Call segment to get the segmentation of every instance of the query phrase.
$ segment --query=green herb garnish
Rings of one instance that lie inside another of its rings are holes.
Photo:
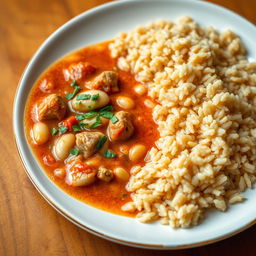
[[[88,119],[92,118],[98,115],[98,112],[94,111],[90,111],[90,112],[84,114],[78,115],[76,117],[77,120],[81,120]]]
[[[101,149],[107,140],[107,137],[106,136],[102,136],[98,142],[96,146],[96,149],[99,150]]]
[[[79,125],[81,128],[82,129],[84,129],[84,127],[88,127],[90,125],[88,123],[80,122]]]
[[[112,119],[111,117],[111,122],[114,124],[118,121],[120,120],[115,116],[113,115]]]
[[[79,100],[86,100],[91,99],[91,95],[89,94],[79,94],[81,95],[77,95],[76,99]]]
[[[61,126],[60,125],[59,130],[61,134],[65,133],[68,129],[66,126]]]
[[[80,106],[78,105],[81,104],[81,101],[80,100],[75,102],[76,107]]]
[[[124,193],[122,194],[122,198],[124,198],[128,196],[128,194]]]
[[[104,157],[109,158],[114,158],[116,155],[117,154],[113,152],[108,150],[109,151],[105,151],[103,154]]]
[[[111,112],[107,111],[103,111],[98,114],[103,117],[109,119],[110,119],[115,115]]]
[[[109,105],[99,110],[100,112],[107,111],[112,111],[113,110],[113,106],[111,105]]]
[[[72,128],[74,132],[78,132],[82,130],[80,125],[72,125]]]
[[[71,83],[70,85],[73,87],[78,85],[76,80],[74,79]]]
[[[52,128],[51,134],[54,136],[55,135],[57,135],[58,131],[58,129],[56,128]]]
[[[81,87],[79,86],[74,86],[75,89],[74,90],[72,93],[68,93],[65,97],[70,100],[71,99],[81,90]]]
[[[96,117],[96,122],[95,122],[88,128],[92,129],[98,127],[102,124],[101,120],[99,116]]]
[[[93,123],[89,128],[93,129],[101,125],[102,123],[100,117],[105,117],[103,118],[111,119],[112,123],[116,123],[118,120],[118,118],[114,116],[114,115],[111,111],[113,110],[113,106],[109,105],[99,110],[99,112],[95,111],[91,111],[87,113],[78,115],[77,114],[76,119],[80,121],[85,119],[89,119],[95,117],[96,117],[96,122]],[[95,96],[98,100],[99,94],[96,94],[98,95],[93,95],[91,99],[93,100],[93,97]],[[80,96],[82,96],[86,94],[81,94],[76,97],[76,99]],[[90,107],[89,105],[88,109]]]
[[[91,99],[93,100],[91,101],[97,101],[99,97],[99,94],[94,94],[96,95],[92,95]]]
[[[71,148],[70,150],[70,154],[73,155],[77,156],[79,153],[79,149],[75,148]]]

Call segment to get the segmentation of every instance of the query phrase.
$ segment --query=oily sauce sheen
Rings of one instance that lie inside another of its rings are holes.
[[[119,90],[117,93],[109,94],[110,100],[109,104],[113,106],[115,112],[122,110],[116,103],[117,96],[127,96],[133,99],[135,106],[132,110],[126,110],[132,113],[133,117],[134,133],[128,140],[120,142],[109,142],[109,148],[118,154],[114,159],[105,158],[103,159],[105,167],[112,169],[116,167],[122,167],[128,171],[135,165],[143,166],[145,163],[143,159],[135,164],[130,161],[127,155],[120,152],[120,145],[128,149],[133,145],[139,143],[145,145],[147,150],[154,146],[154,142],[158,139],[158,134],[156,125],[152,119],[152,109],[145,106],[144,101],[149,96],[140,96],[134,91],[134,87],[139,84],[132,74],[116,69],[116,59],[111,58],[108,48],[109,41],[95,45],[90,46],[75,52],[63,58],[50,67],[38,80],[35,84],[29,96],[25,113],[25,123],[27,139],[36,158],[51,180],[67,193],[75,198],[80,200],[93,206],[114,213],[129,216],[133,214],[126,213],[121,210],[122,205],[131,200],[131,198],[125,187],[126,183],[114,178],[111,182],[107,183],[99,180],[89,186],[81,187],[75,187],[65,184],[65,178],[56,178],[53,173],[56,168],[63,168],[65,165],[63,161],[56,161],[52,154],[52,146],[58,137],[51,135],[49,140],[44,145],[36,145],[31,137],[31,131],[35,121],[34,104],[51,93],[55,93],[64,98],[69,93],[73,92],[73,88],[70,85],[70,81],[66,81],[63,74],[63,70],[68,68],[70,64],[85,61],[91,63],[96,69],[96,73],[87,76],[78,82],[79,86],[83,89],[86,82],[92,79],[103,71],[114,71],[118,73],[118,82]],[[50,129],[57,126],[60,121],[56,120],[48,120],[44,121]],[[45,80],[51,81],[52,87],[46,92],[41,89]],[[106,133],[106,127],[99,127],[93,130]],[[74,114],[69,110],[65,118]]]

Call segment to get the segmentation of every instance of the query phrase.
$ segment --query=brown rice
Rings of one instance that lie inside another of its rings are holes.
[[[256,63],[248,62],[243,46],[239,38],[229,30],[219,33],[212,27],[203,28],[190,18],[184,16],[175,24],[169,21],[162,20],[139,27],[132,31],[118,35],[110,46],[112,56],[118,59],[118,65],[120,69],[132,71],[135,75],[138,81],[148,84],[149,96],[158,102],[153,111],[153,117],[158,126],[160,137],[155,147],[150,150],[148,156],[148,161],[144,167],[137,167],[133,169],[127,188],[132,194],[133,201],[123,206],[123,210],[130,211],[139,210],[137,217],[142,223],[160,219],[162,224],[168,224],[176,228],[196,225],[203,215],[206,209],[214,207],[221,211],[225,211],[229,204],[233,204],[244,200],[241,192],[248,188],[255,182],[256,160]]]

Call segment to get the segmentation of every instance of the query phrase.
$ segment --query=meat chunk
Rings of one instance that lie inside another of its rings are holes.
[[[101,138],[104,137],[104,134],[100,132],[82,132],[78,134],[76,134],[76,145],[77,147],[83,155],[85,159],[86,159],[94,154],[99,148],[97,148],[97,145]],[[103,144],[102,146],[104,146]]]
[[[102,180],[103,181],[108,182],[112,180],[114,176],[113,171],[104,167],[100,166],[102,167],[99,167],[97,174],[98,179]]]
[[[94,66],[87,62],[77,62],[79,63],[71,64],[68,68],[63,70],[64,77],[66,81],[73,80],[79,80],[86,77],[87,76],[94,73],[96,70],[96,68]]]
[[[116,72],[110,71],[105,71],[95,78],[93,82],[89,84],[90,89],[95,89],[102,90],[108,93],[116,92],[119,91],[118,84],[118,75]]]
[[[39,121],[55,119],[61,120],[65,116],[67,108],[66,104],[62,98],[56,94],[50,94],[50,95],[46,97],[42,100],[40,104],[37,105],[37,118]]]
[[[133,134],[134,128],[131,118],[131,114],[125,111],[120,111],[115,114],[116,118],[117,116],[118,121],[114,123],[111,121],[109,122],[108,131],[108,135],[111,141],[120,141],[128,139]]]

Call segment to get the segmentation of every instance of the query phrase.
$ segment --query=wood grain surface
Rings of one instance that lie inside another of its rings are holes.
[[[251,256],[256,255],[256,245],[255,241],[256,233],[255,226],[233,237],[217,243],[199,248],[176,251],[158,251],[138,249],[120,245],[107,241],[90,234],[74,225],[59,214],[43,199],[26,176],[17,153],[12,132],[12,103],[19,79],[26,65],[41,43],[56,29],[71,18],[84,11],[106,2],[101,0],[0,0],[0,76],[1,80],[0,89],[1,98],[0,103],[0,152],[0,256],[19,255],[31,256],[52,255],[72,255],[76,256],[85,255],[124,256],[129,255],[140,256],[167,255],[190,256],[201,255],[205,256],[226,255],[242,255]],[[213,0],[211,1],[235,11],[256,24],[256,0]]]

